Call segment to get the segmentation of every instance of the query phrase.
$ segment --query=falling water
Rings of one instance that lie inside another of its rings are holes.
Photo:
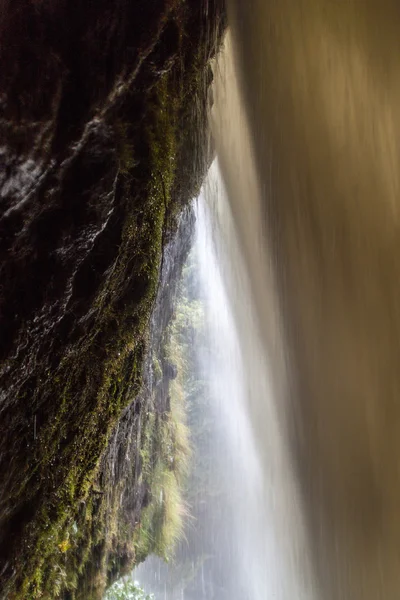
[[[397,600],[400,596],[400,434],[400,357],[399,264],[400,214],[400,147],[399,6],[396,0],[333,1],[329,0],[227,0],[237,75],[230,59],[233,50],[228,42],[215,92],[214,133],[253,301],[262,343],[269,351],[272,390],[279,424],[276,438],[264,434],[263,403],[250,402],[249,414],[264,472],[269,469],[267,439],[275,450],[281,442],[291,460],[280,463],[290,481],[298,482],[299,496],[286,510],[288,535],[292,536],[295,549],[302,537],[299,521],[306,531],[319,600]],[[282,473],[276,489],[287,498],[286,478]],[[242,311],[234,315],[243,344]]]
[[[261,337],[247,272],[217,160],[211,168],[198,206],[196,239],[201,285],[205,293],[209,343],[213,350],[205,367],[210,382],[214,404],[215,418],[221,423],[220,436],[224,441],[222,463],[224,482],[228,490],[233,516],[231,523],[234,554],[231,577],[237,579],[237,589],[246,589],[248,600],[264,600],[271,597],[280,600],[312,600],[311,582],[306,543],[297,492],[285,445],[271,381],[271,364]]]

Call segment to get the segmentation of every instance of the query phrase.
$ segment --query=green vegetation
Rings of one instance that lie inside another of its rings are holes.
[[[142,460],[142,477],[150,492],[151,501],[143,511],[140,524],[135,533],[136,560],[141,561],[150,553],[154,553],[168,561],[173,554],[176,543],[183,537],[185,521],[189,516],[183,493],[186,479],[188,474],[191,451],[186,411],[186,398],[183,385],[186,375],[186,365],[184,357],[184,347],[179,342],[180,326],[179,312],[165,333],[163,346],[165,354],[162,361],[177,367],[177,376],[169,384],[169,406],[167,411],[160,414],[152,411],[148,415],[144,430],[141,454]]]
[[[150,501],[143,511],[134,536],[135,555],[137,563],[143,560],[150,554],[155,554],[167,562],[174,558],[178,542],[183,540],[191,517],[186,499],[188,495],[187,482],[191,474],[191,443],[188,422],[189,395],[194,390],[190,382],[196,379],[193,361],[193,349],[191,345],[190,333],[201,328],[203,321],[203,310],[199,300],[189,299],[186,294],[187,273],[190,267],[184,267],[185,274],[179,286],[173,317],[162,337],[160,358],[153,356],[152,360],[155,385],[152,396],[152,400],[142,432],[140,453],[142,462],[141,483],[148,489]],[[173,373],[173,378],[168,381],[168,396],[166,410],[161,412],[156,410],[158,395],[163,386],[163,373],[167,369]]]
[[[204,311],[204,302],[201,296],[197,280],[199,268],[196,262],[196,255],[194,251],[190,256],[184,268],[178,297],[175,310],[175,318],[169,329],[172,334],[169,339],[166,354],[169,360],[179,367],[180,376],[171,382],[170,389],[178,388],[178,395],[184,394],[185,419],[190,431],[190,438],[192,449],[190,469],[183,492],[183,496],[189,508],[190,518],[186,519],[183,539],[177,544],[172,561],[167,564],[152,562],[152,566],[160,571],[160,579],[153,591],[163,597],[166,584],[168,596],[179,597],[183,589],[186,597],[204,597],[204,580],[213,581],[218,585],[225,575],[224,566],[215,554],[215,539],[219,539],[221,545],[227,544],[227,537],[223,525],[228,505],[226,491],[221,481],[221,465],[219,455],[221,449],[219,425],[213,417],[215,413],[212,405],[214,401],[210,395],[209,386],[199,358],[203,353],[207,356],[212,349],[208,339]],[[225,546],[228,555],[229,548]]]
[[[136,586],[136,582],[129,578],[123,578],[113,584],[107,591],[104,597],[104,600],[153,600],[153,596],[146,594],[144,590],[137,585]]]

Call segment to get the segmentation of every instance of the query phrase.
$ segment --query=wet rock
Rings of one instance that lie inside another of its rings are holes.
[[[157,309],[156,299],[180,271],[179,261],[173,266],[165,255],[173,245],[184,208],[196,193],[211,154],[204,122],[208,103],[208,63],[220,40],[224,24],[223,6],[215,0],[205,10],[201,2],[147,1],[130,2],[126,0],[71,3],[23,0],[15,6],[8,2],[3,8],[0,29],[0,137],[0,420],[0,598],[99,598],[108,579],[118,575],[117,563],[127,567],[136,559],[128,541],[117,541],[118,523],[135,523],[147,494],[139,485],[140,422],[149,409],[146,387],[150,342],[158,353],[156,338],[168,322],[172,309]],[[149,340],[150,324],[155,317],[157,323]]]

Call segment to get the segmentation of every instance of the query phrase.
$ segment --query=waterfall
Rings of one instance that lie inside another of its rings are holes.
[[[228,0],[228,14],[232,37],[218,66],[213,121],[217,148],[251,292],[263,347],[268,349],[272,375],[272,388],[282,442],[289,458],[282,463],[298,491],[291,513],[295,524],[302,522],[306,534],[319,600],[397,600],[400,593],[400,472],[397,464],[400,453],[400,361],[399,262],[400,217],[400,145],[399,8],[396,0],[354,2],[323,0]],[[268,464],[261,402],[248,409],[264,471]],[[297,527],[290,522],[289,528],[296,548]],[[282,480],[277,488],[287,497]]]
[[[261,336],[247,271],[223,181],[217,161],[211,167],[198,205],[195,248],[197,252],[201,286],[205,296],[207,323],[207,337],[210,350],[204,369],[208,376],[212,393],[214,418],[220,423],[219,430],[223,451],[220,459],[222,475],[227,490],[232,517],[229,523],[234,556],[231,577],[237,581],[237,589],[246,589],[247,596],[237,595],[237,599],[262,600],[266,598],[312,600],[312,582],[307,547],[298,495],[286,447],[272,386],[271,363]]]

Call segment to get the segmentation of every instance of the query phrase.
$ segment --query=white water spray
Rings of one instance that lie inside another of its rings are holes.
[[[246,269],[242,256],[225,189],[217,162],[211,167],[197,210],[196,248],[200,270],[200,278],[206,301],[207,333],[211,359],[204,369],[208,375],[214,402],[215,417],[220,423],[220,434],[224,441],[224,454],[222,459],[224,482],[228,490],[233,515],[232,534],[236,564],[231,576],[238,579],[238,589],[246,589],[248,599],[308,600],[312,598],[309,565],[298,496],[287,455],[271,382],[271,365],[262,342]]]

